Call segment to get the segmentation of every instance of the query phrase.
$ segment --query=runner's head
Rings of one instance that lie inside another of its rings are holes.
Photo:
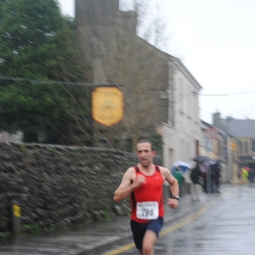
[[[153,163],[153,159],[156,154],[153,143],[150,140],[146,139],[141,139],[143,140],[139,140],[137,144],[137,155],[141,164],[143,167],[147,167],[151,164]]]
[[[155,151],[155,147],[153,143],[153,142],[148,139],[140,139],[137,143],[137,147],[138,145],[138,144],[143,143],[149,143],[151,146],[151,150],[154,151]]]

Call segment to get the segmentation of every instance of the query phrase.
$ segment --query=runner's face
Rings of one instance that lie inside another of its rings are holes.
[[[139,143],[137,146],[137,155],[141,164],[141,165],[145,167],[150,165],[152,162],[152,160],[155,155],[155,151],[152,151],[151,146],[151,144],[146,142],[147,143]]]

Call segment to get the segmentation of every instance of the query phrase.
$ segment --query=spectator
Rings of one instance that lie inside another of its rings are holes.
[[[190,173],[190,177],[192,182],[191,187],[191,196],[193,201],[199,201],[199,193],[200,185],[204,184],[202,183],[202,179],[203,181],[200,165],[198,162],[195,167],[192,169]]]
[[[211,166],[211,174],[212,190],[213,194],[214,192],[214,191],[218,193],[220,193],[219,189],[220,181],[220,174],[221,170],[220,166],[220,162],[217,162]]]
[[[253,169],[250,169],[248,177],[249,181],[252,187],[254,185],[255,171],[255,167],[251,168]]]
[[[177,179],[179,188],[179,195],[181,198],[182,192],[182,185],[185,179],[183,176],[183,173],[180,166],[178,166],[175,170],[173,175],[175,175],[173,176]]]

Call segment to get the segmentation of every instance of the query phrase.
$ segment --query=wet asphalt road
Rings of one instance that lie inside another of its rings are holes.
[[[255,255],[255,187],[252,187],[248,186],[234,186],[225,193],[221,195],[220,199],[216,199],[208,206],[203,208],[195,215],[191,218],[188,217],[172,224],[164,226],[162,231],[162,235],[159,239],[155,247],[155,255],[242,255]],[[104,253],[106,255],[115,255],[119,254],[126,255],[133,255],[138,254],[135,248],[126,247],[124,252],[115,252],[122,247],[117,245],[116,248]],[[126,244],[132,244],[131,240]]]

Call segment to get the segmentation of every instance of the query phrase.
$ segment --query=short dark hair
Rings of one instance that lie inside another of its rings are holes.
[[[137,143],[137,145],[141,143],[149,143],[151,146],[151,150],[154,151],[155,151],[155,147],[153,143],[153,142],[148,139],[140,139]]]

